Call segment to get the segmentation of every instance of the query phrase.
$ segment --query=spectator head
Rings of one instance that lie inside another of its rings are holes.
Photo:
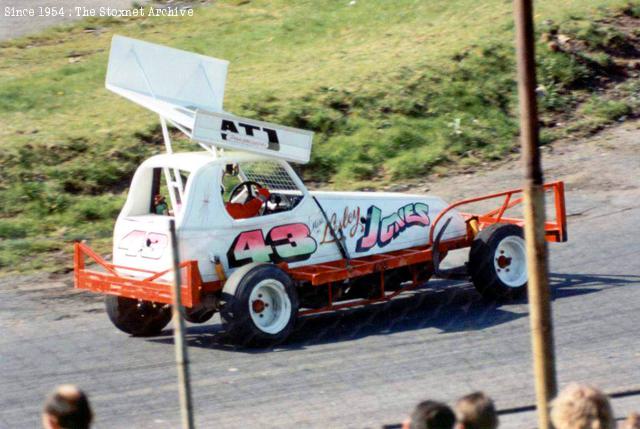
[[[590,386],[573,383],[564,388],[552,402],[551,420],[556,429],[615,429],[615,424],[612,409],[610,405],[608,397],[600,391]]]
[[[453,411],[445,404],[434,401],[424,401],[417,405],[409,418],[403,423],[403,429],[453,429],[455,422],[455,417]]]
[[[45,403],[42,418],[43,425],[45,429],[89,429],[92,418],[92,413],[87,396],[79,389],[75,386],[71,385],[62,385],[50,394]]]
[[[497,429],[499,422],[498,416],[493,401],[487,395],[482,392],[474,392],[459,399],[456,403],[455,410],[457,421],[457,429]]]
[[[631,413],[625,421],[622,427],[624,429],[640,429],[640,414],[636,413]]]

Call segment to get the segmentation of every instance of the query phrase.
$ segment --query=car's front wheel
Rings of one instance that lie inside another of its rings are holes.
[[[480,231],[473,243],[469,255],[469,272],[475,287],[484,297],[491,299],[505,299],[518,298],[525,294],[528,278],[525,242],[522,228],[512,224],[494,224]]]

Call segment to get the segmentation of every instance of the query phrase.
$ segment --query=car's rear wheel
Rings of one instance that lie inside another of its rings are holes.
[[[170,321],[172,316],[171,309],[169,305],[110,295],[105,295],[105,301],[106,311],[110,320],[116,327],[122,331],[135,336],[149,336],[159,334],[167,325]]]
[[[229,277],[223,289],[221,315],[222,322],[226,331],[235,342],[247,345],[269,345],[280,342],[287,338],[294,326],[299,304],[293,281],[282,269],[270,264],[250,264],[240,268]]]
[[[212,293],[205,293],[201,295],[201,302],[195,306],[190,308],[184,307],[182,313],[184,319],[190,323],[199,324],[205,323],[213,317],[218,307],[218,296]]]
[[[516,225],[508,224],[496,224],[483,229],[477,236],[472,245],[469,256],[469,272],[475,287],[484,297],[491,299],[507,299],[518,298],[524,295],[526,291],[528,276],[526,262],[526,251],[524,237],[522,228]]]
[[[211,309],[201,306],[191,308],[184,308],[183,313],[183,318],[187,321],[194,324],[201,324],[206,322],[212,318],[215,313],[215,309]]]

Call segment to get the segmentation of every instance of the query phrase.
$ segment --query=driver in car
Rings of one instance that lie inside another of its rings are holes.
[[[258,215],[262,207],[268,200],[270,196],[270,192],[265,188],[259,188],[254,196],[248,196],[247,200],[243,203],[235,203],[228,201],[225,205],[227,212],[235,219],[239,219],[250,218]]]
[[[269,190],[255,182],[242,182],[232,189],[229,201],[225,203],[225,207],[228,213],[235,219],[242,219],[254,217],[259,215],[263,206],[266,208],[267,201],[269,200],[270,194]],[[240,190],[243,186],[247,193],[247,197],[245,201],[241,203],[231,202],[237,190]],[[227,165],[223,175],[238,176],[238,171],[237,166],[231,165]],[[252,190],[252,186],[256,188],[255,195]],[[221,190],[224,196],[224,185]]]

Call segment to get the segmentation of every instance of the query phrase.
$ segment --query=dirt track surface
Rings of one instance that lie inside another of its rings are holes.
[[[469,282],[433,281],[423,291],[383,305],[302,319],[290,341],[274,350],[240,350],[226,343],[217,315],[211,322],[187,329],[198,427],[373,427],[401,421],[418,401],[431,398],[452,402],[461,395],[480,388],[494,397],[500,409],[534,404],[527,309],[523,302],[500,306],[482,301]],[[550,245],[558,374],[561,385],[571,381],[589,382],[611,392],[640,389],[638,326],[640,322],[640,159],[638,153],[639,123],[624,124],[583,142],[565,141],[545,150],[546,179],[566,181],[570,242]],[[107,319],[101,297],[71,289],[71,277],[38,276],[0,279],[0,327],[0,370],[3,388],[0,392],[0,428],[37,427],[43,396],[58,383],[77,383],[89,392],[95,409],[97,428],[176,428],[179,424],[174,353],[170,328],[157,338],[132,338],[116,330]],[[519,164],[513,160],[484,171],[425,182],[430,192],[450,200],[519,186],[521,182]],[[530,412],[502,416],[502,428],[529,428],[535,426],[535,415]],[[640,395],[613,401],[617,416],[640,409]]]

